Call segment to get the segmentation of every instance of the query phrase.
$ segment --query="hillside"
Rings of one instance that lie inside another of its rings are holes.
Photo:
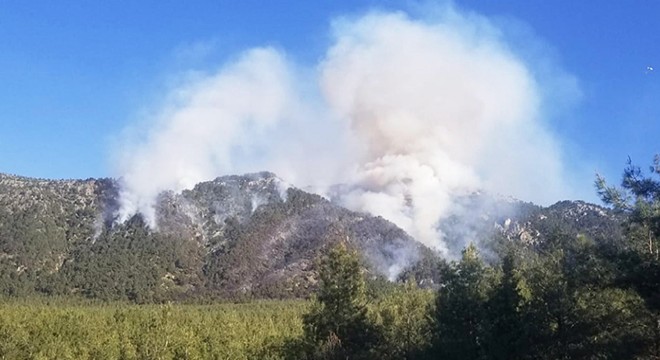
[[[279,180],[270,172],[240,176],[227,176],[203,183],[180,194],[162,192],[157,203],[158,230],[148,229],[139,215],[122,224],[115,224],[112,219],[117,207],[118,184],[107,179],[51,181],[4,175],[0,178],[0,241],[2,281],[0,285],[4,294],[28,294],[34,291],[59,294],[77,293],[94,298],[146,301],[211,294],[226,297],[248,296],[267,297],[306,296],[315,285],[314,261],[323,250],[336,241],[346,241],[364,255],[365,265],[373,275],[394,276],[400,265],[410,263],[421,256],[431,256],[431,252],[391,223],[381,218],[348,211],[318,196],[293,188],[283,189]]]
[[[118,183],[110,179],[64,180],[42,180],[0,174],[0,292],[7,295],[23,296],[37,293],[67,295],[76,294],[91,298],[128,300],[142,302],[208,297],[235,298],[308,296],[317,284],[315,261],[333,242],[344,241],[359,251],[370,278],[395,278],[402,272],[428,284],[437,279],[438,255],[413,239],[401,229],[385,219],[347,210],[319,196],[285,185],[272,173],[264,172],[239,176],[226,176],[202,183],[179,194],[164,192],[159,196],[156,207],[158,229],[149,229],[139,215],[122,224],[116,224],[114,217],[117,209]],[[510,199],[500,199],[481,194],[474,194],[461,199],[455,213],[439,224],[447,241],[457,252],[468,242],[477,242],[486,250],[496,238],[532,244],[542,242],[547,234],[558,229],[571,234],[581,233],[601,241],[618,236],[620,220],[601,207],[581,202],[561,202],[546,208]]]

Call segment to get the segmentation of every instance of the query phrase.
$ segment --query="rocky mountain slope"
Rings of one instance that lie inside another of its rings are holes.
[[[139,300],[214,295],[228,297],[247,296],[270,297],[306,296],[315,286],[314,260],[334,242],[345,241],[363,255],[366,269],[374,276],[394,277],[400,269],[424,256],[432,257],[433,253],[393,224],[381,218],[348,211],[316,195],[285,186],[273,173],[260,173],[241,176],[227,176],[203,183],[179,194],[164,192],[158,198],[156,208],[158,229],[149,229],[138,214],[122,225],[113,220],[117,209],[118,184],[112,180],[76,180],[52,181],[0,175],[0,287],[5,294],[40,292],[61,294],[78,293],[90,297]]]
[[[286,297],[307,296],[316,285],[315,259],[335,242],[345,241],[362,255],[368,276],[395,279],[399,273],[414,274],[419,281],[432,282],[437,275],[438,255],[383,218],[350,211],[319,196],[286,185],[272,173],[265,172],[240,176],[227,176],[203,183],[181,193],[163,192],[157,200],[156,211],[158,229],[149,229],[139,215],[122,224],[115,223],[119,184],[110,179],[65,180],[55,181],[0,175],[0,293],[8,295],[27,295],[37,293],[68,295],[73,294],[102,299],[126,299],[139,302],[198,297]],[[478,242],[486,249],[494,238],[533,244],[557,229],[572,234],[582,233],[599,240],[619,236],[620,219],[602,207],[581,202],[563,202],[544,208],[511,199],[498,199],[478,193],[459,199],[455,213],[441,222],[440,227],[450,247],[457,253],[469,241]]]
[[[560,232],[572,236],[583,235],[598,241],[617,241],[623,237],[621,225],[624,220],[621,214],[617,214],[604,207],[582,201],[561,201],[547,207],[543,207],[511,198],[493,197],[486,194],[477,193],[457,199],[453,214],[440,223],[440,227],[445,234],[450,247],[456,252],[466,246],[466,240],[484,245],[491,241],[494,235],[508,240],[533,245],[541,243],[554,233]]]

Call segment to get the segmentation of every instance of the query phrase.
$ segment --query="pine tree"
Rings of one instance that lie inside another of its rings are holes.
[[[367,311],[364,280],[361,273],[360,264],[356,252],[348,250],[345,244],[341,243],[331,249],[321,262],[319,271],[320,285],[316,301],[310,313],[306,314],[303,319],[304,327],[304,337],[306,345],[306,357],[312,359],[355,359],[368,358],[378,339],[376,328],[367,316]]]
[[[660,179],[653,179],[653,175],[660,176],[660,155],[656,155],[653,164],[650,168],[650,176],[646,176],[639,167],[633,165],[630,159],[624,171],[621,188],[608,186],[604,178],[598,175],[595,183],[599,196],[604,203],[612,206],[615,210],[629,215],[627,224],[629,239],[633,242],[630,247],[637,250],[645,249],[646,253],[658,260],[660,256],[660,251],[658,243],[660,239]]]
[[[622,273],[619,283],[622,287],[632,287],[645,300],[648,310],[654,313],[653,323],[649,325],[655,330],[650,351],[656,358],[660,358],[660,208],[660,153],[654,157],[653,164],[650,168],[650,175],[645,174],[628,159],[628,164],[624,170],[621,188],[609,187],[602,176],[597,176],[596,187],[599,195],[604,203],[612,206],[616,210],[629,216],[626,225],[628,243],[622,252],[618,254],[618,261],[622,269]]]
[[[510,360],[521,359],[524,351],[524,323],[522,309],[524,299],[520,292],[521,280],[517,273],[516,264],[516,255],[510,250],[502,260],[502,277],[487,304],[488,316],[488,337],[487,348],[489,354],[488,358],[495,359]]]
[[[444,272],[444,280],[439,292],[436,309],[437,333],[437,343],[435,352],[443,359],[482,359],[485,355],[486,323],[486,305],[491,287],[491,274],[480,259],[476,247],[470,245],[463,251],[461,262],[451,264]]]

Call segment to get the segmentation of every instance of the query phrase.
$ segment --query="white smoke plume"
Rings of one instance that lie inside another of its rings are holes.
[[[432,20],[414,19],[403,13],[370,13],[357,18],[334,21],[332,44],[320,62],[309,68],[294,64],[282,51],[266,48],[250,50],[212,74],[175,91],[177,101],[163,110],[144,140],[127,149],[118,169],[123,185],[120,215],[121,221],[140,211],[155,226],[152,205],[156,195],[165,188],[177,191],[223,174],[270,170],[294,184],[330,195],[352,210],[367,211],[392,221],[423,243],[447,254],[447,248],[436,226],[452,207],[452,196],[481,189],[543,203],[571,196],[557,140],[544,128],[542,89],[530,65],[510,50],[502,34],[483,18],[462,15],[452,9]],[[339,192],[330,188],[334,184],[343,184]]]
[[[286,62],[281,54],[271,49],[254,49],[243,54],[236,62],[229,64],[216,74],[187,85],[172,95],[174,104],[163,110],[143,143],[128,147],[119,166],[122,189],[120,196],[120,207],[119,220],[124,221],[137,212],[142,213],[150,226],[156,227],[153,201],[161,191],[168,190],[178,191],[191,187],[197,183],[233,171],[236,162],[249,155],[250,149],[261,133],[274,126],[289,114],[293,108],[289,102],[294,98]]]

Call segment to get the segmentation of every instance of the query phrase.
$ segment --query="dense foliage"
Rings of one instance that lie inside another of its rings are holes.
[[[303,302],[260,302],[248,304],[227,304],[200,306],[186,305],[151,305],[147,306],[125,305],[82,305],[48,304],[33,302],[27,305],[11,303],[0,306],[0,359],[56,359],[60,360],[113,359],[275,359],[281,358],[275,349],[285,338],[298,336],[301,332],[301,315],[309,306]]]
[[[343,359],[350,357],[357,359],[367,359],[374,356],[373,350],[378,342],[378,334],[374,323],[368,318],[366,302],[365,286],[357,254],[348,252],[345,244],[341,243],[329,251],[328,255],[321,260],[320,273],[320,286],[314,306],[303,318],[304,334],[301,345],[302,349],[301,353],[292,354],[291,358],[306,358]]]

